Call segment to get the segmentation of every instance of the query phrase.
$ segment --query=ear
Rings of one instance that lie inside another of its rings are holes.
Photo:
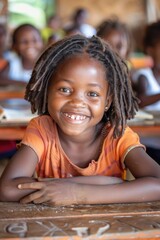
[[[112,95],[111,93],[108,97],[107,95],[105,107],[105,111],[109,111],[107,110],[109,109],[112,102]]]

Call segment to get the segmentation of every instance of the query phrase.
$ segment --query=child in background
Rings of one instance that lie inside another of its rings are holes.
[[[8,73],[9,62],[8,60],[10,55],[10,51],[7,50],[7,29],[6,25],[0,24],[0,76],[1,78],[6,76]]]
[[[72,21],[73,22],[64,28],[65,32],[73,32],[74,28],[78,33],[79,30],[79,33],[87,37],[91,37],[96,34],[96,29],[92,26],[89,24],[87,24],[87,19],[89,15],[89,11],[85,8],[78,8],[78,10],[77,8],[73,14]]]
[[[10,53],[7,49],[7,28],[5,25],[1,24],[0,25],[0,80],[2,77],[6,77],[8,73],[9,61],[8,61],[10,54]],[[15,153],[17,149],[16,148],[16,142],[12,140],[9,141],[5,140],[0,140],[0,161],[4,160],[2,159],[10,158]]]
[[[145,108],[147,110],[160,110],[160,21],[156,21],[158,22],[152,23],[153,24],[147,26],[144,37],[144,52],[148,55],[152,57],[153,61],[153,66],[151,70],[151,68],[147,68],[141,69],[135,72],[132,77],[136,85],[137,96],[138,96],[141,101],[140,106],[141,108]]]
[[[14,30],[12,38],[12,48],[16,54],[12,54],[12,56],[9,60],[9,64],[8,75],[4,77],[0,75],[0,84],[4,86],[9,85],[20,85],[25,86],[26,84],[29,80],[30,79],[32,70],[35,63],[42,50],[43,46],[43,44],[41,36],[39,31],[37,28],[30,24],[24,24],[19,26]]]
[[[48,18],[47,22],[47,26],[42,29],[41,32],[42,38],[45,46],[48,45],[49,38],[52,36],[54,36],[59,40],[63,38],[65,34],[62,28],[61,24],[61,20],[59,16],[57,15],[52,15]]]
[[[36,61],[42,50],[43,44],[39,30],[32,25],[28,24],[23,24],[16,28],[13,33],[12,39],[13,45],[13,49],[16,53],[6,52],[5,49],[6,34],[6,30],[7,29],[0,27],[1,57],[2,55],[1,63],[3,59],[3,65],[1,64],[2,69],[0,71],[0,83],[1,89],[6,89],[3,87],[14,87],[18,88],[21,87],[25,87],[30,78],[33,67]],[[16,150],[16,141],[11,141],[0,141],[0,159],[8,158],[12,157]]]
[[[131,38],[129,30],[125,24],[116,19],[108,19],[100,24],[97,28],[97,35],[109,43],[115,51],[119,54],[121,58],[126,59],[128,59],[130,51],[131,51]]]
[[[6,49],[7,45],[6,42],[7,44],[7,30],[5,25],[0,24],[0,72],[4,70],[8,64],[8,61],[6,59],[7,53]]]
[[[142,108],[148,111],[160,111],[160,21],[157,21],[147,26],[145,31],[144,40],[144,51],[147,55],[152,57],[153,61],[153,67],[151,68],[147,68],[141,69],[133,73],[132,78],[136,87],[136,92],[138,97],[141,101],[140,104],[140,108]],[[148,154],[152,157],[160,164],[160,142],[159,138],[157,139],[149,138],[142,141],[147,145],[147,150]]]
[[[146,154],[144,147],[139,141],[139,137],[127,125],[127,119],[133,118],[138,108],[137,100],[133,94],[126,65],[122,59],[101,39],[97,37],[87,38],[80,35],[75,35],[59,41],[45,50],[35,65],[31,79],[27,86],[25,98],[30,102],[33,112],[38,112],[39,116],[31,120],[28,126],[24,137],[17,152],[3,173],[0,182],[0,201],[19,201],[23,203],[33,202],[36,204],[43,203],[51,205],[96,204],[140,202],[160,200],[160,166]],[[125,174],[127,167],[136,178],[132,181],[125,181]],[[36,169],[38,178],[33,178]]]

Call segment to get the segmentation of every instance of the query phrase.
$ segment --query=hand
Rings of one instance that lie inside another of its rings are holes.
[[[27,183],[19,184],[18,187],[20,189],[30,189],[35,190],[35,192],[25,197],[20,200],[21,203],[28,203],[32,202],[36,204],[43,203],[44,203],[48,205],[65,205],[76,204],[77,202],[76,198],[77,188],[77,184],[75,183],[70,182],[65,179],[53,179],[49,181],[49,179],[43,179],[38,179],[38,182]]]

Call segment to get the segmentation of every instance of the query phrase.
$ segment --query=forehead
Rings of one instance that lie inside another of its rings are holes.
[[[102,62],[99,61],[95,58],[90,57],[89,55],[85,53],[80,53],[82,54],[77,54],[68,56],[64,59],[58,64],[57,70],[69,65],[70,68],[73,69],[74,69],[75,66],[80,66],[80,65],[84,67],[87,67],[91,66],[96,69],[100,69],[99,70],[104,72],[106,71],[104,66]]]
[[[123,32],[125,31],[120,30],[116,29],[118,30],[114,29],[116,30],[112,30],[108,33],[104,34],[104,37],[102,37],[106,40],[115,41],[120,41],[127,40],[127,37],[125,33]]]
[[[53,84],[60,81],[61,80],[63,81],[64,79],[73,81],[77,84],[78,83],[86,83],[90,84],[94,82],[99,82],[101,86],[101,84],[106,84],[106,72],[105,68],[102,63],[97,60],[93,58],[91,58],[86,54],[79,54],[81,55],[72,56],[68,57],[60,63],[55,71],[52,75],[51,80],[50,78],[50,83]]]
[[[20,30],[16,33],[15,37],[16,41],[19,40],[20,36],[22,38],[24,38],[28,35],[32,35],[33,37],[38,35],[39,36],[40,36],[39,32],[35,29],[31,27],[26,27],[19,29]]]

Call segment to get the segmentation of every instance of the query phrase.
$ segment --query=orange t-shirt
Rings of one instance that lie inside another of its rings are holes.
[[[123,136],[117,139],[113,139],[113,129],[110,130],[104,141],[101,153],[98,160],[96,161],[93,159],[86,168],[81,168],[72,163],[63,150],[61,146],[60,141],[58,135],[57,128],[55,123],[49,115],[44,115],[35,118],[31,120],[26,130],[22,143],[32,148],[36,153],[39,159],[36,170],[38,177],[47,178],[64,178],[76,176],[87,176],[94,175],[113,176],[123,178],[126,170],[125,168],[124,161],[125,157],[130,150],[136,147],[144,147],[140,144],[138,135],[132,131],[129,127],[126,128]]]

